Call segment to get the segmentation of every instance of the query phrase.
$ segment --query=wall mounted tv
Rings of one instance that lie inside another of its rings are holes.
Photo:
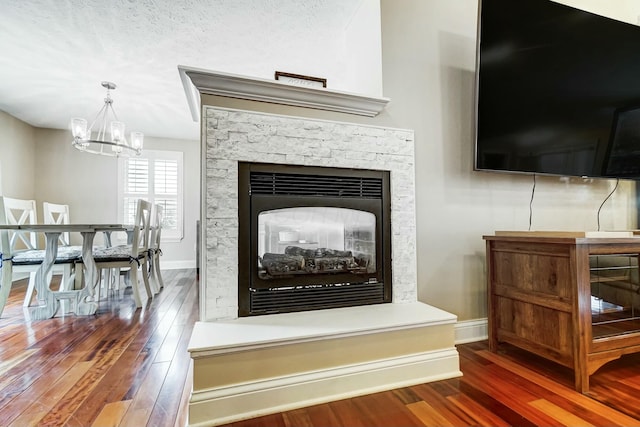
[[[594,14],[548,0],[481,0],[478,25],[478,51],[476,97],[476,137],[475,170],[483,170],[547,174],[554,175],[640,179],[640,27]]]

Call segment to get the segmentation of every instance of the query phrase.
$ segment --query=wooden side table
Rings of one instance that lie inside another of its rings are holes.
[[[496,351],[500,342],[506,342],[575,370],[575,389],[585,394],[589,389],[589,377],[606,363],[623,355],[640,351],[640,323],[631,312],[625,314],[625,307],[619,301],[609,305],[620,309],[610,316],[611,321],[598,323],[601,313],[596,316],[592,310],[592,300],[603,301],[599,295],[592,294],[592,283],[607,283],[599,277],[592,264],[601,257],[618,256],[630,260],[635,272],[623,278],[610,276],[606,279],[630,290],[640,290],[637,278],[637,259],[640,252],[640,236],[620,237],[604,234],[600,237],[589,237],[585,232],[497,232],[492,236],[485,236],[487,261],[489,345],[492,351]],[[637,309],[640,302],[629,300],[629,304]]]

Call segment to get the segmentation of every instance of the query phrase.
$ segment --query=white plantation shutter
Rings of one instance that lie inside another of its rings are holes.
[[[118,182],[120,220],[124,223],[133,223],[137,198],[141,198],[149,201],[153,204],[162,204],[164,214],[162,236],[163,240],[174,240],[183,238],[182,221],[182,177],[183,173],[182,152],[150,150],[145,150],[141,156],[137,157],[119,159],[119,184]]]
[[[130,224],[134,223],[135,215],[136,202],[138,198],[142,198],[148,200],[149,190],[149,158],[129,158],[125,160],[124,165],[125,172],[123,209],[121,212],[123,215],[122,219],[123,223]]]
[[[145,158],[130,158],[125,162],[126,168],[126,176],[127,178],[125,188],[125,192],[132,194],[141,194],[145,195],[149,193],[149,159]]]
[[[179,167],[177,159],[156,159],[154,166],[154,174],[155,204],[163,204],[163,230],[176,230],[179,221],[178,200],[178,181]]]
[[[155,174],[154,178],[155,182],[155,190],[157,194],[177,194],[177,182],[178,168],[177,161],[173,160],[156,160],[154,166],[155,170]]]

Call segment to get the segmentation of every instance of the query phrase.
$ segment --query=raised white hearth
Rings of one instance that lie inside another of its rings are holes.
[[[209,426],[354,396],[459,376],[458,353],[452,344],[455,316],[425,304],[417,302],[404,304],[386,304],[242,318],[215,322],[197,322],[188,348],[194,363],[194,381],[188,420],[192,426]]]
[[[194,384],[189,409],[189,425],[213,425],[302,406],[414,384],[460,376],[458,357],[454,344],[456,316],[417,301],[414,141],[413,131],[382,126],[344,121],[343,94],[326,89],[305,90],[305,104],[298,103],[299,88],[271,82],[199,70],[181,71],[188,98],[193,99],[195,94],[188,77],[202,98],[202,147],[203,255],[201,263],[200,321],[196,325],[189,348],[194,364]],[[238,176],[238,162],[255,162],[390,171],[392,282],[393,303],[315,311],[238,318]],[[388,100],[370,102],[363,97],[347,94],[348,105],[363,101],[372,112],[363,115],[375,116]],[[273,114],[268,105],[261,100],[287,105],[287,115]],[[308,108],[323,108],[323,119],[309,118]],[[263,98],[265,87],[278,92],[276,98]],[[334,111],[335,119],[327,119],[327,110]]]

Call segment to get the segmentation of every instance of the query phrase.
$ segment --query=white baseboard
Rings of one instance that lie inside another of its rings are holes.
[[[462,344],[472,342],[480,341],[488,339],[488,322],[486,318],[484,319],[477,319],[457,322],[454,328],[455,336],[455,344]]]
[[[360,363],[353,365],[273,378],[260,381],[192,392],[189,408],[190,427],[200,427],[224,424],[264,415],[386,390],[461,376],[458,354],[456,348],[450,348],[388,359]],[[194,423],[194,420],[207,420]]]
[[[161,259],[160,264],[162,270],[185,269],[196,269],[196,264],[195,260],[186,260],[166,261]]]

